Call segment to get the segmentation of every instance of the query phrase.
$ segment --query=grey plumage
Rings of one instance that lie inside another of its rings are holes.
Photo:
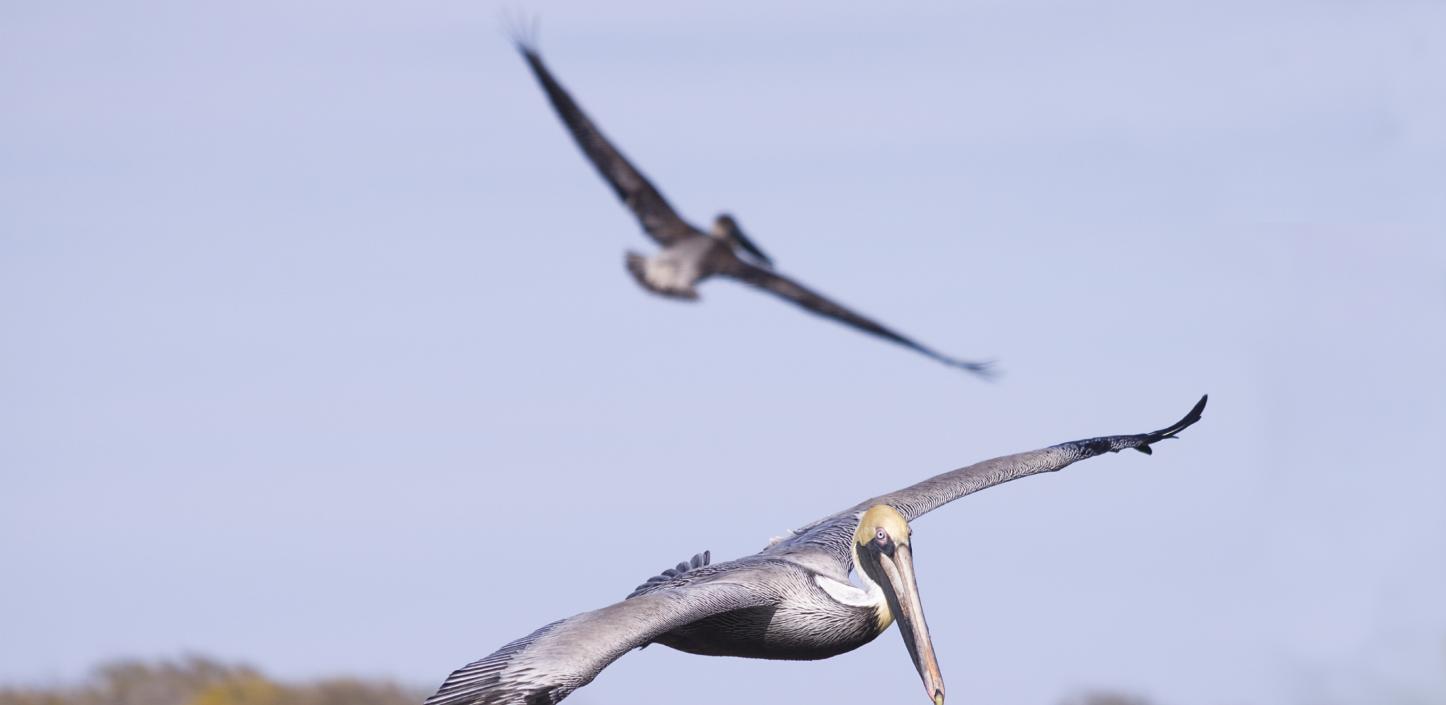
[[[711,551],[705,551],[693,556],[689,561],[678,563],[675,567],[667,569],[658,575],[652,577],[635,588],[627,597],[631,598],[644,593],[661,583],[667,583],[690,571],[711,564]]]
[[[434,696],[426,701],[428,705],[479,705],[484,704],[531,705],[557,702],[577,688],[591,681],[602,669],[630,649],[640,646],[669,630],[706,616],[764,604],[772,597],[768,593],[742,585],[719,582],[681,590],[664,591],[632,598],[613,605],[554,622],[453,673]]]
[[[945,355],[854,311],[773,270],[771,260],[726,213],[717,217],[710,232],[705,232],[684,220],[650,181],[602,133],[547,68],[534,46],[525,39],[517,38],[517,46],[558,115],[580,149],[639,222],[642,228],[663,250],[651,257],[629,251],[624,262],[627,270],[642,287],[656,294],[682,300],[698,300],[696,285],[714,276],[728,277],[765,291],[811,312],[923,354],[945,364],[986,377],[991,375],[990,363],[965,360]]]
[[[898,510],[910,522],[943,505],[983,489],[1031,475],[1060,470],[1076,462],[1106,453],[1132,449],[1149,454],[1151,444],[1170,438],[1199,420],[1208,401],[1205,394],[1182,419],[1168,427],[1150,433],[1100,437],[1067,442],[1036,450],[991,459],[932,477],[900,490],[866,500],[846,510],[819,520],[793,531],[792,535],[765,548],[762,553],[769,555],[789,555],[797,558],[819,554],[834,562],[844,560],[848,552],[848,536],[852,533],[858,513],[876,504],[885,504]]]
[[[1029,475],[1059,470],[1073,463],[1105,453],[1133,449],[1148,453],[1152,444],[1171,438],[1200,419],[1208,397],[1204,397],[1178,423],[1150,433],[1092,438],[983,461],[871,499],[806,525],[754,555],[722,563],[711,563],[709,552],[699,554],[641,585],[622,602],[550,624],[453,673],[426,705],[551,705],[592,680],[601,669],[632,648],[658,643],[690,653],[776,659],[820,659],[849,651],[877,637],[899,613],[898,599],[849,584],[859,550],[860,518],[886,507],[909,521],[967,494]],[[942,704],[942,688],[931,697]],[[916,615],[917,628],[923,628],[922,614]]]

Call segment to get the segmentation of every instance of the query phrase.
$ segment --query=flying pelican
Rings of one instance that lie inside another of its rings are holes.
[[[707,551],[646,581],[619,603],[550,623],[453,672],[425,705],[554,705],[628,651],[655,643],[693,654],[812,661],[845,653],[873,640],[895,622],[932,703],[943,705],[944,688],[914,577],[910,521],[968,494],[1021,477],[1059,470],[1082,459],[1130,448],[1150,455],[1152,443],[1171,438],[1200,419],[1208,397],[1202,397],[1186,416],[1169,427],[1149,433],[1084,439],[990,460],[942,474],[891,493],[875,497],[797,529],[752,556],[713,564]],[[859,584],[849,581],[852,570]]]
[[[652,257],[627,251],[625,266],[641,286],[657,295],[686,300],[699,299],[695,285],[715,275],[729,277],[776,295],[807,310],[916,351],[942,362],[986,377],[990,375],[989,363],[963,360],[944,355],[894,331],[774,271],[769,257],[746,236],[733,217],[726,213],[718,215],[707,233],[683,220],[647,178],[612,145],[547,69],[533,44],[520,36],[513,39],[560,117],[586,156],[639,220],[643,230],[664,249]]]

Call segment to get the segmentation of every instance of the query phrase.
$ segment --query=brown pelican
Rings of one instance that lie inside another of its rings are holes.
[[[875,497],[797,529],[756,554],[728,562],[711,563],[706,552],[643,583],[619,603],[551,623],[452,673],[425,705],[552,705],[591,681],[605,667],[631,649],[655,643],[694,654],[811,661],[835,656],[870,642],[895,621],[932,703],[942,705],[945,692],[914,576],[910,521],[965,495],[1021,477],[1058,470],[1083,459],[1128,448],[1149,454],[1152,444],[1175,435],[1200,419],[1208,397],[1202,397],[1185,417],[1169,427],[1149,433],[1091,438],[997,458],[944,473],[892,493]]]
[[[651,258],[631,251],[626,254],[626,268],[643,288],[662,296],[695,301],[698,297],[695,285],[715,275],[726,276],[767,291],[808,310],[921,353],[949,365],[988,377],[989,363],[962,360],[942,354],[892,330],[772,270],[772,261],[746,236],[733,217],[725,213],[717,216],[709,232],[704,232],[682,219],[653,185],[605,137],[546,68],[533,44],[519,36],[514,40],[558,114],[581,149],[641,223],[642,229],[664,249]]]

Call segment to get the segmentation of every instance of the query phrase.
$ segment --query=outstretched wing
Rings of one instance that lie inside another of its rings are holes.
[[[696,232],[672,208],[657,189],[608,141],[548,70],[534,47],[519,38],[517,47],[531,68],[557,113],[587,157],[639,220],[644,230],[657,242],[665,246]]]
[[[452,673],[425,705],[552,705],[592,680],[605,667],[632,648],[642,646],[673,629],[710,616],[742,608],[760,606],[770,599],[767,594],[738,583],[718,581],[685,585],[637,596],[604,608],[551,623]]]
[[[1031,475],[1060,470],[1076,462],[1106,453],[1130,448],[1151,455],[1151,445],[1162,440],[1176,438],[1177,434],[1200,420],[1208,399],[1205,394],[1184,418],[1168,427],[1150,433],[1100,437],[1068,442],[1037,450],[996,458],[941,474],[900,490],[866,500],[847,510],[820,520],[795,531],[789,536],[764,549],[763,553],[771,555],[817,555],[835,560],[849,560],[850,540],[860,514],[874,505],[885,504],[897,509],[909,522],[947,503],[986,488]]]
[[[769,269],[758,267],[735,257],[731,257],[715,264],[717,273],[728,276],[778,296],[816,314],[827,317],[862,331],[908,348],[951,366],[957,367],[985,377],[991,376],[990,363],[961,360],[944,355],[920,344],[862,315],[857,313],[802,285]]]
[[[992,459],[939,475],[894,492],[871,499],[855,506],[856,512],[877,504],[886,504],[895,508],[910,521],[947,503],[986,488],[1016,479],[1040,473],[1057,471],[1076,462],[1110,452],[1132,449],[1148,454],[1152,453],[1150,445],[1165,439],[1175,438],[1177,434],[1200,420],[1208,399],[1205,394],[1184,418],[1168,427],[1150,433],[1100,437],[1063,443],[1042,449]]]

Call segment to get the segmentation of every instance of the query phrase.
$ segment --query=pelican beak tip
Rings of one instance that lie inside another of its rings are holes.
[[[944,701],[944,695],[942,691],[935,691],[933,698],[934,705],[943,705]]]

